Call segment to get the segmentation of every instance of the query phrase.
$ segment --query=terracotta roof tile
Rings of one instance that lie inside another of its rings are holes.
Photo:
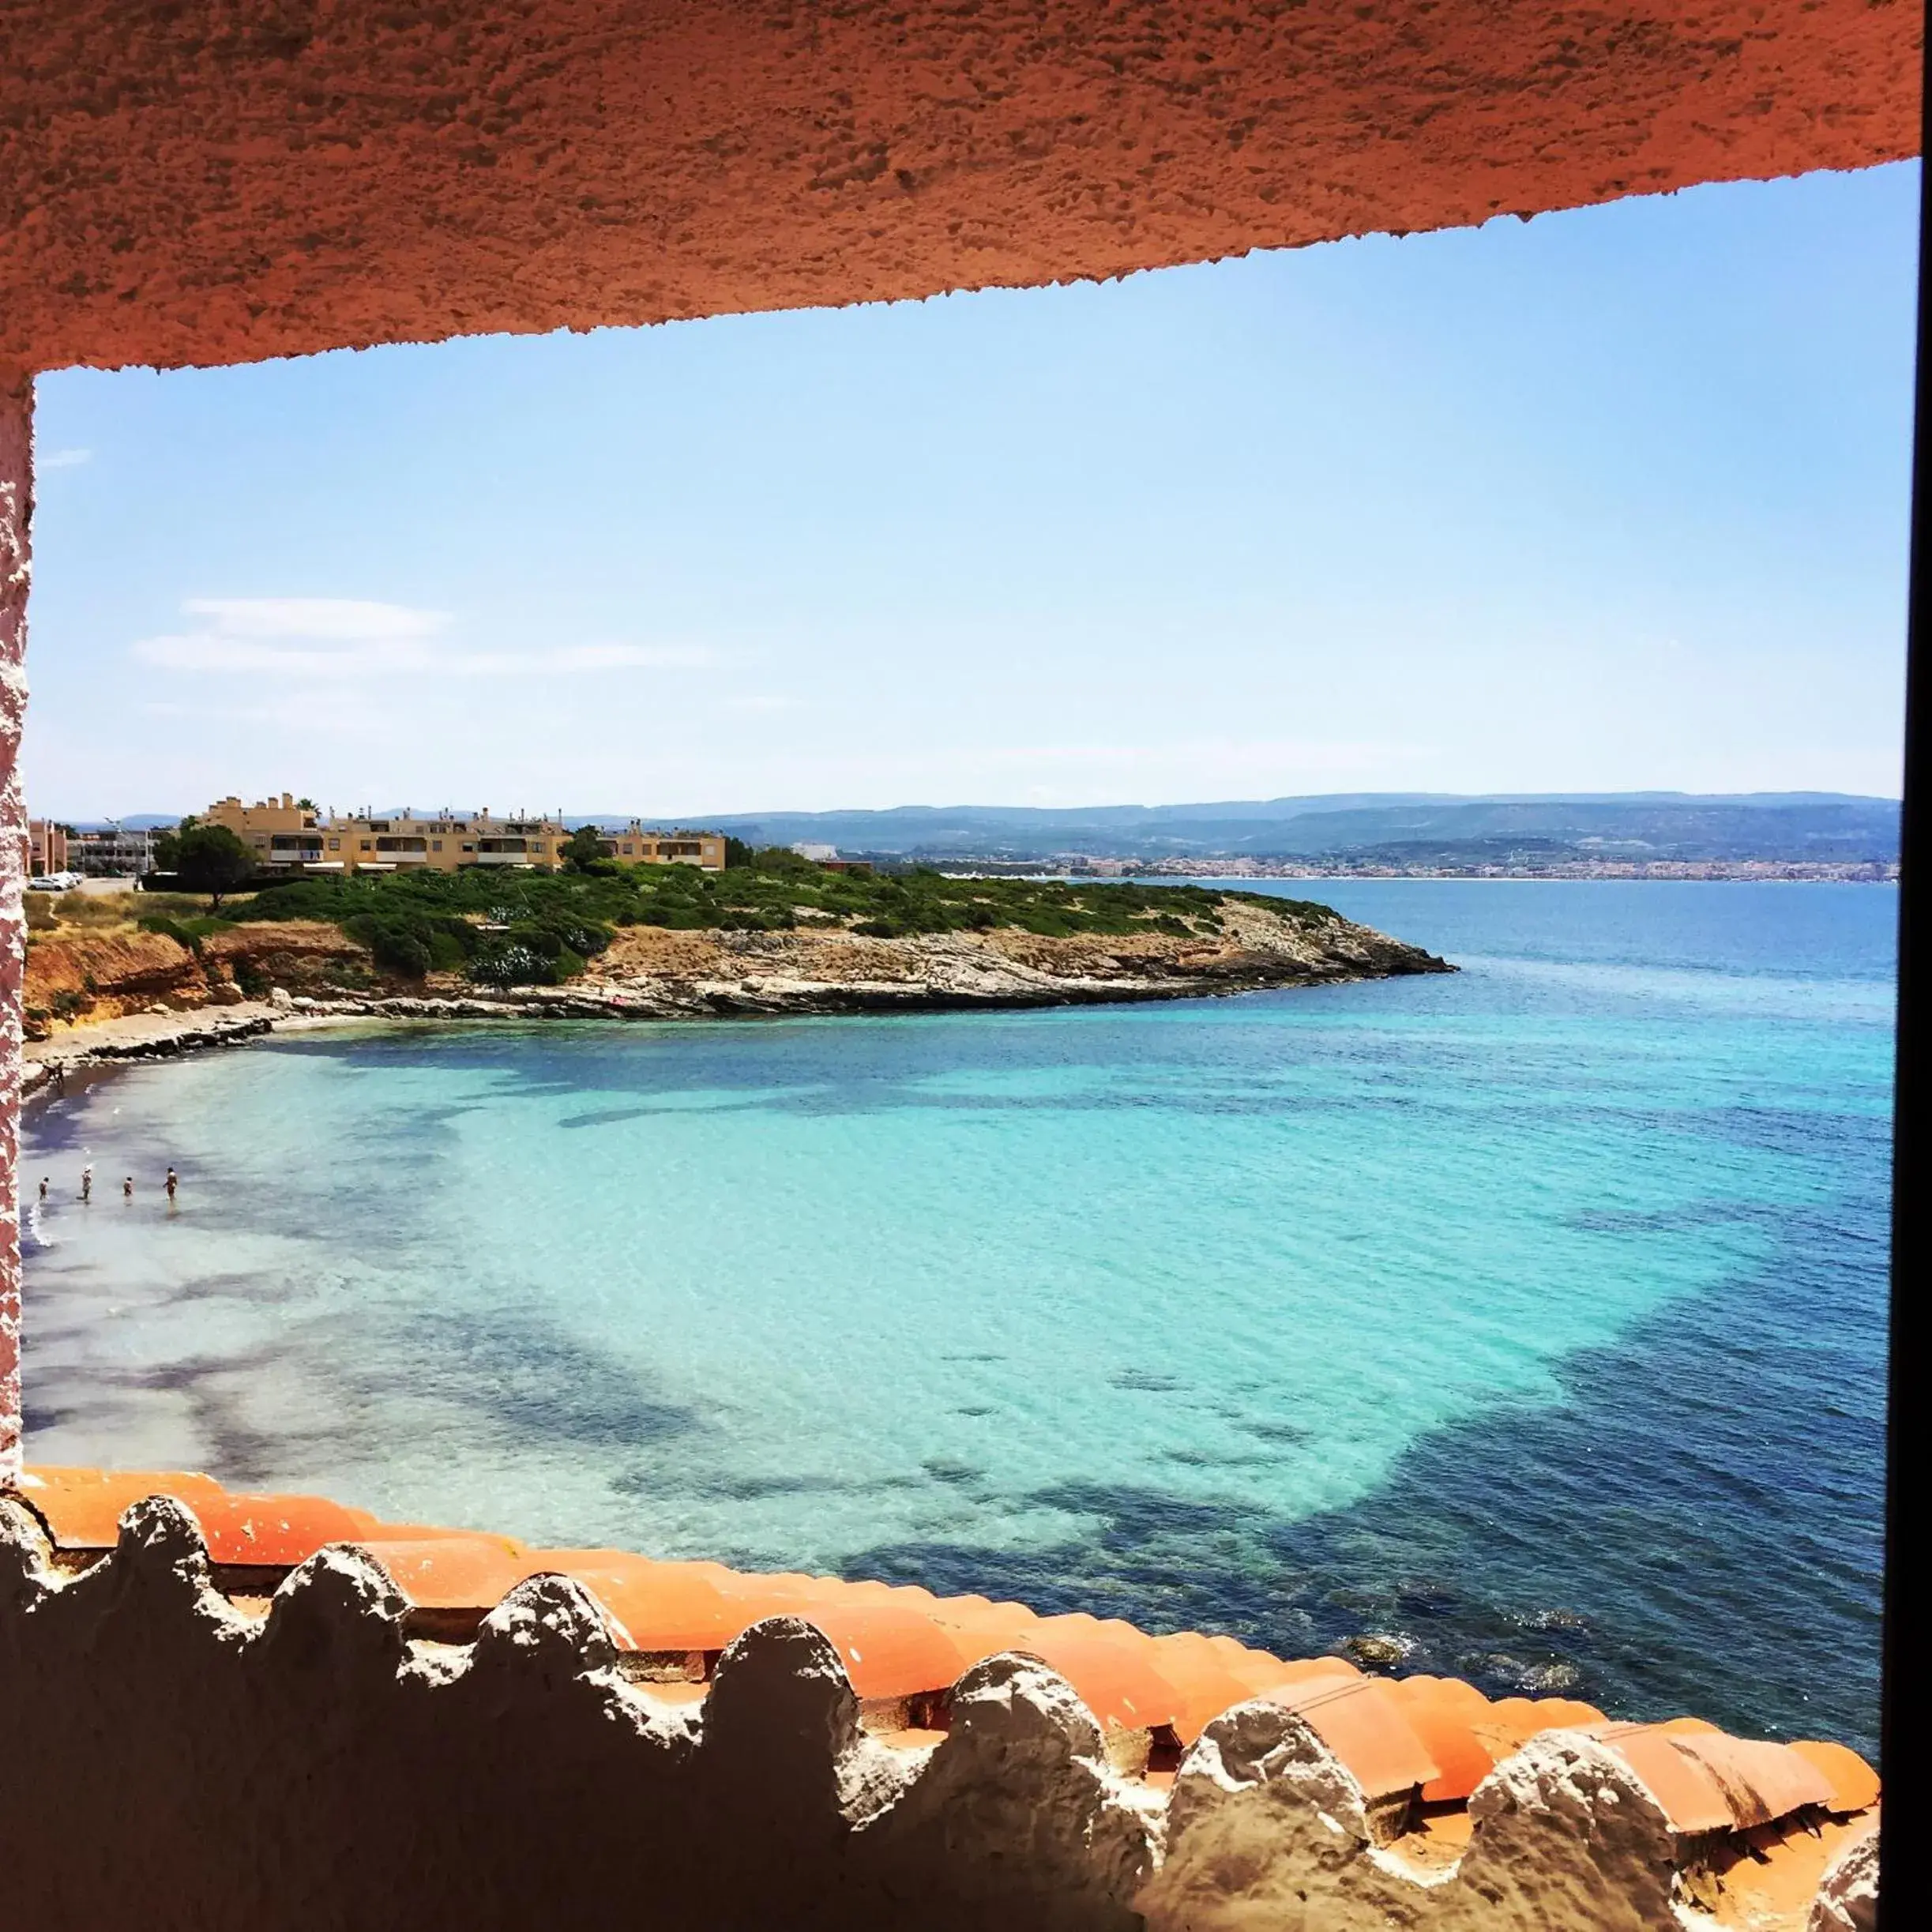
[[[1148,1639],[1121,1634],[1128,1627],[1103,1625],[1092,1618],[1075,1615],[1037,1619],[1013,1645],[1040,1657],[1070,1683],[1103,1728],[1112,1726],[1130,1731],[1183,1724],[1188,1702],[1156,1664]]]
[[[497,1538],[479,1535],[392,1539],[379,1535],[352,1539],[381,1562],[400,1590],[417,1609],[485,1614],[537,1568],[520,1547]]]
[[[1419,1735],[1392,1683],[1381,1678],[1328,1677],[1296,1686],[1285,1686],[1269,1695],[1304,1717],[1352,1773],[1371,1801],[1396,1796],[1435,1781],[1445,1774]]]
[[[1824,1776],[1832,1792],[1826,1808],[1839,1814],[1862,1811],[1876,1802],[1881,1789],[1879,1776],[1857,1753],[1840,1742],[1804,1740],[1795,1742],[1787,1748],[1803,1757]]]
[[[1246,1686],[1249,1697],[1269,1697],[1284,1686],[1300,1690],[1321,1684],[1363,1681],[1362,1672],[1345,1659],[1332,1657],[1284,1661],[1265,1653],[1238,1646],[1239,1657],[1223,1654],[1231,1673]]]
[[[1419,1675],[1392,1681],[1389,1689],[1439,1770],[1437,1776],[1423,1785],[1422,1799],[1427,1804],[1465,1800],[1504,1753],[1491,1747],[1483,1735],[1492,1706],[1479,1690],[1460,1680]]]
[[[1675,1748],[1678,1739],[1652,1725],[1607,1724],[1594,1727],[1592,1731],[1632,1768],[1658,1801],[1672,1830],[1684,1836],[1729,1829],[1733,1822],[1731,1806],[1722,1786],[1703,1764]]]
[[[1818,1767],[1784,1743],[1739,1739],[1714,1731],[1671,1734],[1669,1740],[1675,1749],[1701,1765],[1723,1788],[1731,1808],[1732,1825],[1740,1829],[1771,1823],[1809,1806],[1829,1809],[1834,1795],[1832,1782]]]
[[[1522,1697],[1496,1699],[1482,1722],[1484,1742],[1502,1746],[1498,1755],[1503,1755],[1543,1731],[1557,1728],[1589,1728],[1608,1722],[1604,1713],[1588,1705],[1567,1699],[1533,1700]]]
[[[896,1700],[948,1688],[972,1662],[938,1625],[915,1611],[890,1603],[828,1601],[817,1607],[810,1618],[837,1648],[856,1694],[863,1699]]]
[[[1177,1633],[1153,1637],[1149,1646],[1156,1666],[1183,1700],[1183,1709],[1175,1727],[1181,1744],[1190,1745],[1213,1717],[1253,1695],[1245,1678],[1232,1671],[1220,1652],[1208,1639],[1194,1633]]]
[[[1731,1833],[1759,1887],[1799,1885],[1817,1859],[1817,1832],[1777,1821],[1864,1813],[1878,1796],[1877,1777],[1855,1753],[1832,1743],[1768,1744],[1737,1739],[1693,1717],[1656,1725],[1611,1724],[1596,1708],[1572,1699],[1490,1699],[1460,1680],[1419,1675],[1399,1680],[1366,1677],[1344,1658],[1283,1660],[1227,1637],[1185,1633],[1152,1637],[1122,1621],[1077,1614],[1042,1617],[1024,1605],[978,1596],[938,1597],[920,1586],[733,1571],[716,1563],[659,1561],[618,1549],[533,1549],[512,1539],[426,1525],[388,1524],[318,1497],[232,1494],[197,1473],[51,1468],[30,1471],[19,1493],[41,1516],[59,1550],[88,1556],[112,1547],[124,1510],[156,1493],[175,1496],[195,1514],[217,1566],[289,1569],[329,1543],[354,1543],[380,1561],[415,1610],[479,1619],[527,1577],[553,1572],[574,1577],[603,1605],[619,1646],[647,1655],[715,1655],[753,1623],[775,1614],[800,1615],[816,1624],[837,1648],[858,1696],[881,1705],[945,1691],[979,1659],[1009,1649],[1037,1655],[1066,1678],[1103,1726],[1140,1732],[1170,1727],[1184,1747],[1221,1711],[1251,1697],[1269,1698],[1302,1714],[1376,1801],[1415,1791],[1436,1806],[1464,1800],[1497,1761],[1545,1729],[1584,1728],[1624,1757],[1656,1796],[1679,1834]],[[645,1682],[646,1693],[675,1705],[702,1698],[702,1681]],[[896,1731],[890,1738],[908,1746],[936,1742],[934,1731]]]
[[[1663,1805],[1674,1829],[1682,1834],[1765,1825],[1809,1806],[1832,1809],[1836,1795],[1833,1780],[1812,1759],[1782,1743],[1737,1739],[1717,1731],[1652,1725],[1604,1724],[1590,1728],[1627,1761]]]
[[[742,1581],[718,1565],[698,1562],[657,1562],[626,1552],[601,1550],[532,1551],[537,1566],[572,1575],[596,1596],[621,1628],[620,1642],[645,1652],[715,1652],[722,1650],[756,1618],[742,1595],[730,1592],[730,1585]]]
[[[305,1496],[231,1494],[213,1503],[193,1500],[189,1504],[201,1527],[212,1562],[224,1566],[288,1569],[301,1563],[327,1544],[353,1539],[370,1532],[376,1519],[320,1498]]]
[[[979,1596],[938,1599],[929,1608],[928,1614],[945,1627],[987,1645],[984,1654],[990,1655],[1003,1649],[1024,1646],[1021,1639],[1041,1622],[1038,1614],[1017,1603],[990,1600]]]
[[[111,1549],[118,1539],[119,1517],[130,1505],[151,1495],[167,1494],[190,1505],[218,1506],[226,1498],[222,1487],[205,1475],[176,1472],[107,1472],[84,1468],[37,1467],[25,1472],[19,1494],[42,1517],[60,1549],[77,1553]]]

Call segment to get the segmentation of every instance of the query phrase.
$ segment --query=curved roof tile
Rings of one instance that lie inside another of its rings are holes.
[[[525,1578],[551,1572],[574,1577],[603,1604],[619,1648],[643,1654],[685,1654],[693,1681],[646,1686],[675,1702],[702,1697],[705,1663],[755,1622],[784,1614],[814,1622],[837,1649],[859,1698],[889,1702],[944,1693],[981,1658],[1016,1649],[1039,1656],[1067,1680],[1103,1726],[1140,1732],[1170,1727],[1184,1747],[1220,1712],[1250,1698],[1276,1701],[1302,1715],[1377,1802],[1417,1792],[1426,1804],[1449,1805],[1466,1799],[1494,1765],[1539,1731],[1584,1730],[1622,1757],[1656,1797],[1680,1836],[1724,1832],[1776,1859],[1786,1836],[1814,1850],[1806,1821],[1862,1814],[1878,1797],[1878,1778],[1859,1755],[1838,1743],[1742,1741],[1694,1717],[1652,1724],[1617,1723],[1576,1699],[1490,1698],[1457,1678],[1367,1677],[1341,1657],[1282,1659],[1225,1636],[1184,1632],[1152,1637],[1122,1621],[1076,1613],[1043,1617],[1024,1605],[974,1596],[940,1597],[921,1586],[734,1571],[715,1562],[660,1561],[616,1549],[541,1549],[508,1538],[420,1524],[389,1524],[319,1497],[235,1494],[199,1473],[40,1468],[28,1472],[17,1494],[38,1513],[59,1551],[85,1558],[113,1547],[126,1508],[156,1493],[176,1497],[200,1521],[212,1563],[231,1569],[289,1570],[329,1543],[355,1543],[378,1561],[415,1611],[480,1619]],[[894,1733],[930,1742],[933,1732]]]

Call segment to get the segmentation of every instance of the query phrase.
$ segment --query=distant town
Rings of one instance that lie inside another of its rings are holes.
[[[1899,878],[1897,862],[1749,859],[1643,859],[1584,857],[1568,854],[1507,860],[1472,859],[1459,862],[1408,863],[1368,857],[1313,862],[1216,859],[1182,859],[1139,862],[1067,855],[1062,861],[1006,867],[982,864],[984,870],[1040,871],[1107,878],[1333,880],[1341,878],[1424,878],[1623,880],[1799,881],[1880,883]]]
[[[1888,881],[1900,876],[1897,802],[1830,794],[1501,795],[1483,798],[1356,794],[1190,806],[1058,810],[982,807],[719,815],[701,830],[649,826],[643,819],[547,814],[321,809],[310,799],[285,793],[248,805],[234,795],[217,801],[191,821],[225,827],[242,842],[266,877],[502,867],[553,871],[565,864],[564,847],[591,829],[603,856],[630,863],[681,863],[720,871],[734,849],[783,848],[835,870],[863,865],[884,874],[925,869],[956,875],[1216,880],[1393,878]],[[32,821],[32,872],[37,877],[141,878],[156,871],[176,822],[151,817],[83,825]]]
[[[453,871],[474,866],[551,871],[562,868],[575,830],[560,816],[494,815],[486,808],[475,813],[336,813],[287,793],[248,805],[234,795],[216,802],[192,821],[234,833],[265,874],[340,875],[415,870]],[[111,826],[85,830],[36,818],[30,822],[31,873],[35,877],[144,878],[161,869],[162,848],[172,828]],[[596,828],[602,855],[637,863],[685,863],[712,872],[725,868],[725,835],[712,832],[648,829],[635,819],[625,826]]]

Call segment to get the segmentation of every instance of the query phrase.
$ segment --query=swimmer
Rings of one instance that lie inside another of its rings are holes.
[[[175,1170],[171,1166],[167,1168],[165,1182],[165,1189],[167,1198],[171,1206],[175,1201],[178,1184],[178,1177]]]
[[[39,1198],[41,1204],[44,1205],[48,1197],[50,1183],[49,1178],[43,1176],[39,1183]]]
[[[91,1164],[85,1167],[82,1175],[80,1199],[84,1204],[90,1201],[92,1181],[92,1170]]]
[[[131,1202],[133,1193],[133,1184],[131,1175],[124,1177],[123,1187],[123,1195],[124,1201]]]

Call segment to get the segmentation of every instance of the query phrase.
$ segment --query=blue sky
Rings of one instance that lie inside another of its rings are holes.
[[[221,792],[296,789],[333,805],[448,803],[665,814],[923,803],[1155,802],[1347,790],[1897,789],[1901,723],[1916,166],[1696,191],[1442,235],[1356,241],[1089,285],[534,339],[488,338],[205,372],[61,372],[41,379],[27,774],[32,809],[71,817],[197,808]]]

